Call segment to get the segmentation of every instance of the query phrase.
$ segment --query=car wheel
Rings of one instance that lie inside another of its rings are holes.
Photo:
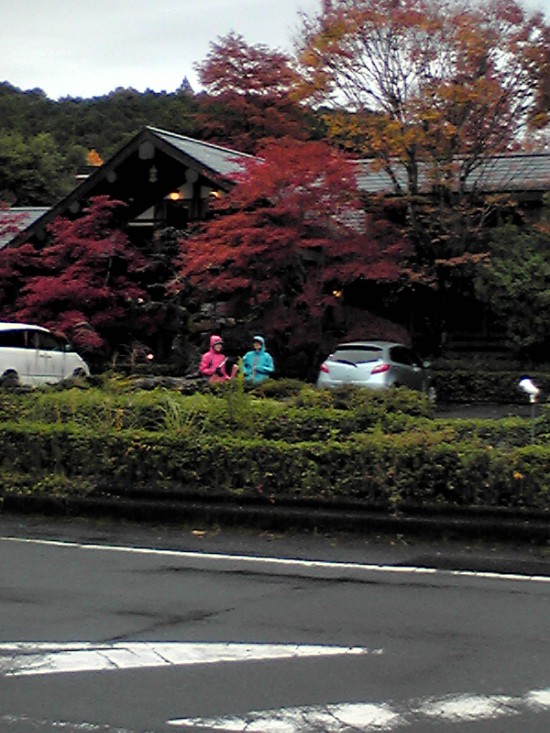
[[[86,373],[84,369],[80,368],[76,368],[73,372],[73,377],[76,378],[82,378],[86,377]]]
[[[15,370],[7,370],[0,378],[0,387],[14,388],[20,386],[19,375]]]
[[[426,393],[428,400],[434,403],[436,402],[437,398],[437,392],[435,386],[431,385],[427,389]]]

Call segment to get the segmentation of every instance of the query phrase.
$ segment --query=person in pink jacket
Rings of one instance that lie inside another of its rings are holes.
[[[235,367],[230,375],[227,373],[226,368],[227,359],[223,353],[223,339],[217,335],[212,335],[210,339],[210,350],[202,355],[199,367],[199,371],[203,376],[208,377],[210,382],[218,382],[225,381],[232,378],[236,369]]]

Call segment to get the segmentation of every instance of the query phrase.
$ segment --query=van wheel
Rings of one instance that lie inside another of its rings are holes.
[[[86,377],[86,373],[84,369],[80,368],[76,368],[73,372],[73,378],[82,378]]]
[[[19,376],[15,370],[7,370],[0,378],[0,387],[15,388],[20,386]]]

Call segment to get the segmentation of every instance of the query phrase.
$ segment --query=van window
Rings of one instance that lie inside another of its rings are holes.
[[[27,348],[28,346],[28,332],[22,329],[7,331],[0,331],[0,347],[23,348]],[[32,348],[32,345],[28,347]]]
[[[36,347],[42,350],[53,351],[64,351],[63,344],[60,339],[56,338],[53,334],[46,332],[38,331],[34,333],[34,340]]]

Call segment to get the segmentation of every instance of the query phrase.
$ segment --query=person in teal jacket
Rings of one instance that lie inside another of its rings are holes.
[[[253,349],[249,351],[244,355],[242,365],[244,377],[245,381],[254,384],[258,384],[266,380],[274,371],[274,363],[272,358],[265,348],[265,339],[261,336],[254,336],[253,341]]]

